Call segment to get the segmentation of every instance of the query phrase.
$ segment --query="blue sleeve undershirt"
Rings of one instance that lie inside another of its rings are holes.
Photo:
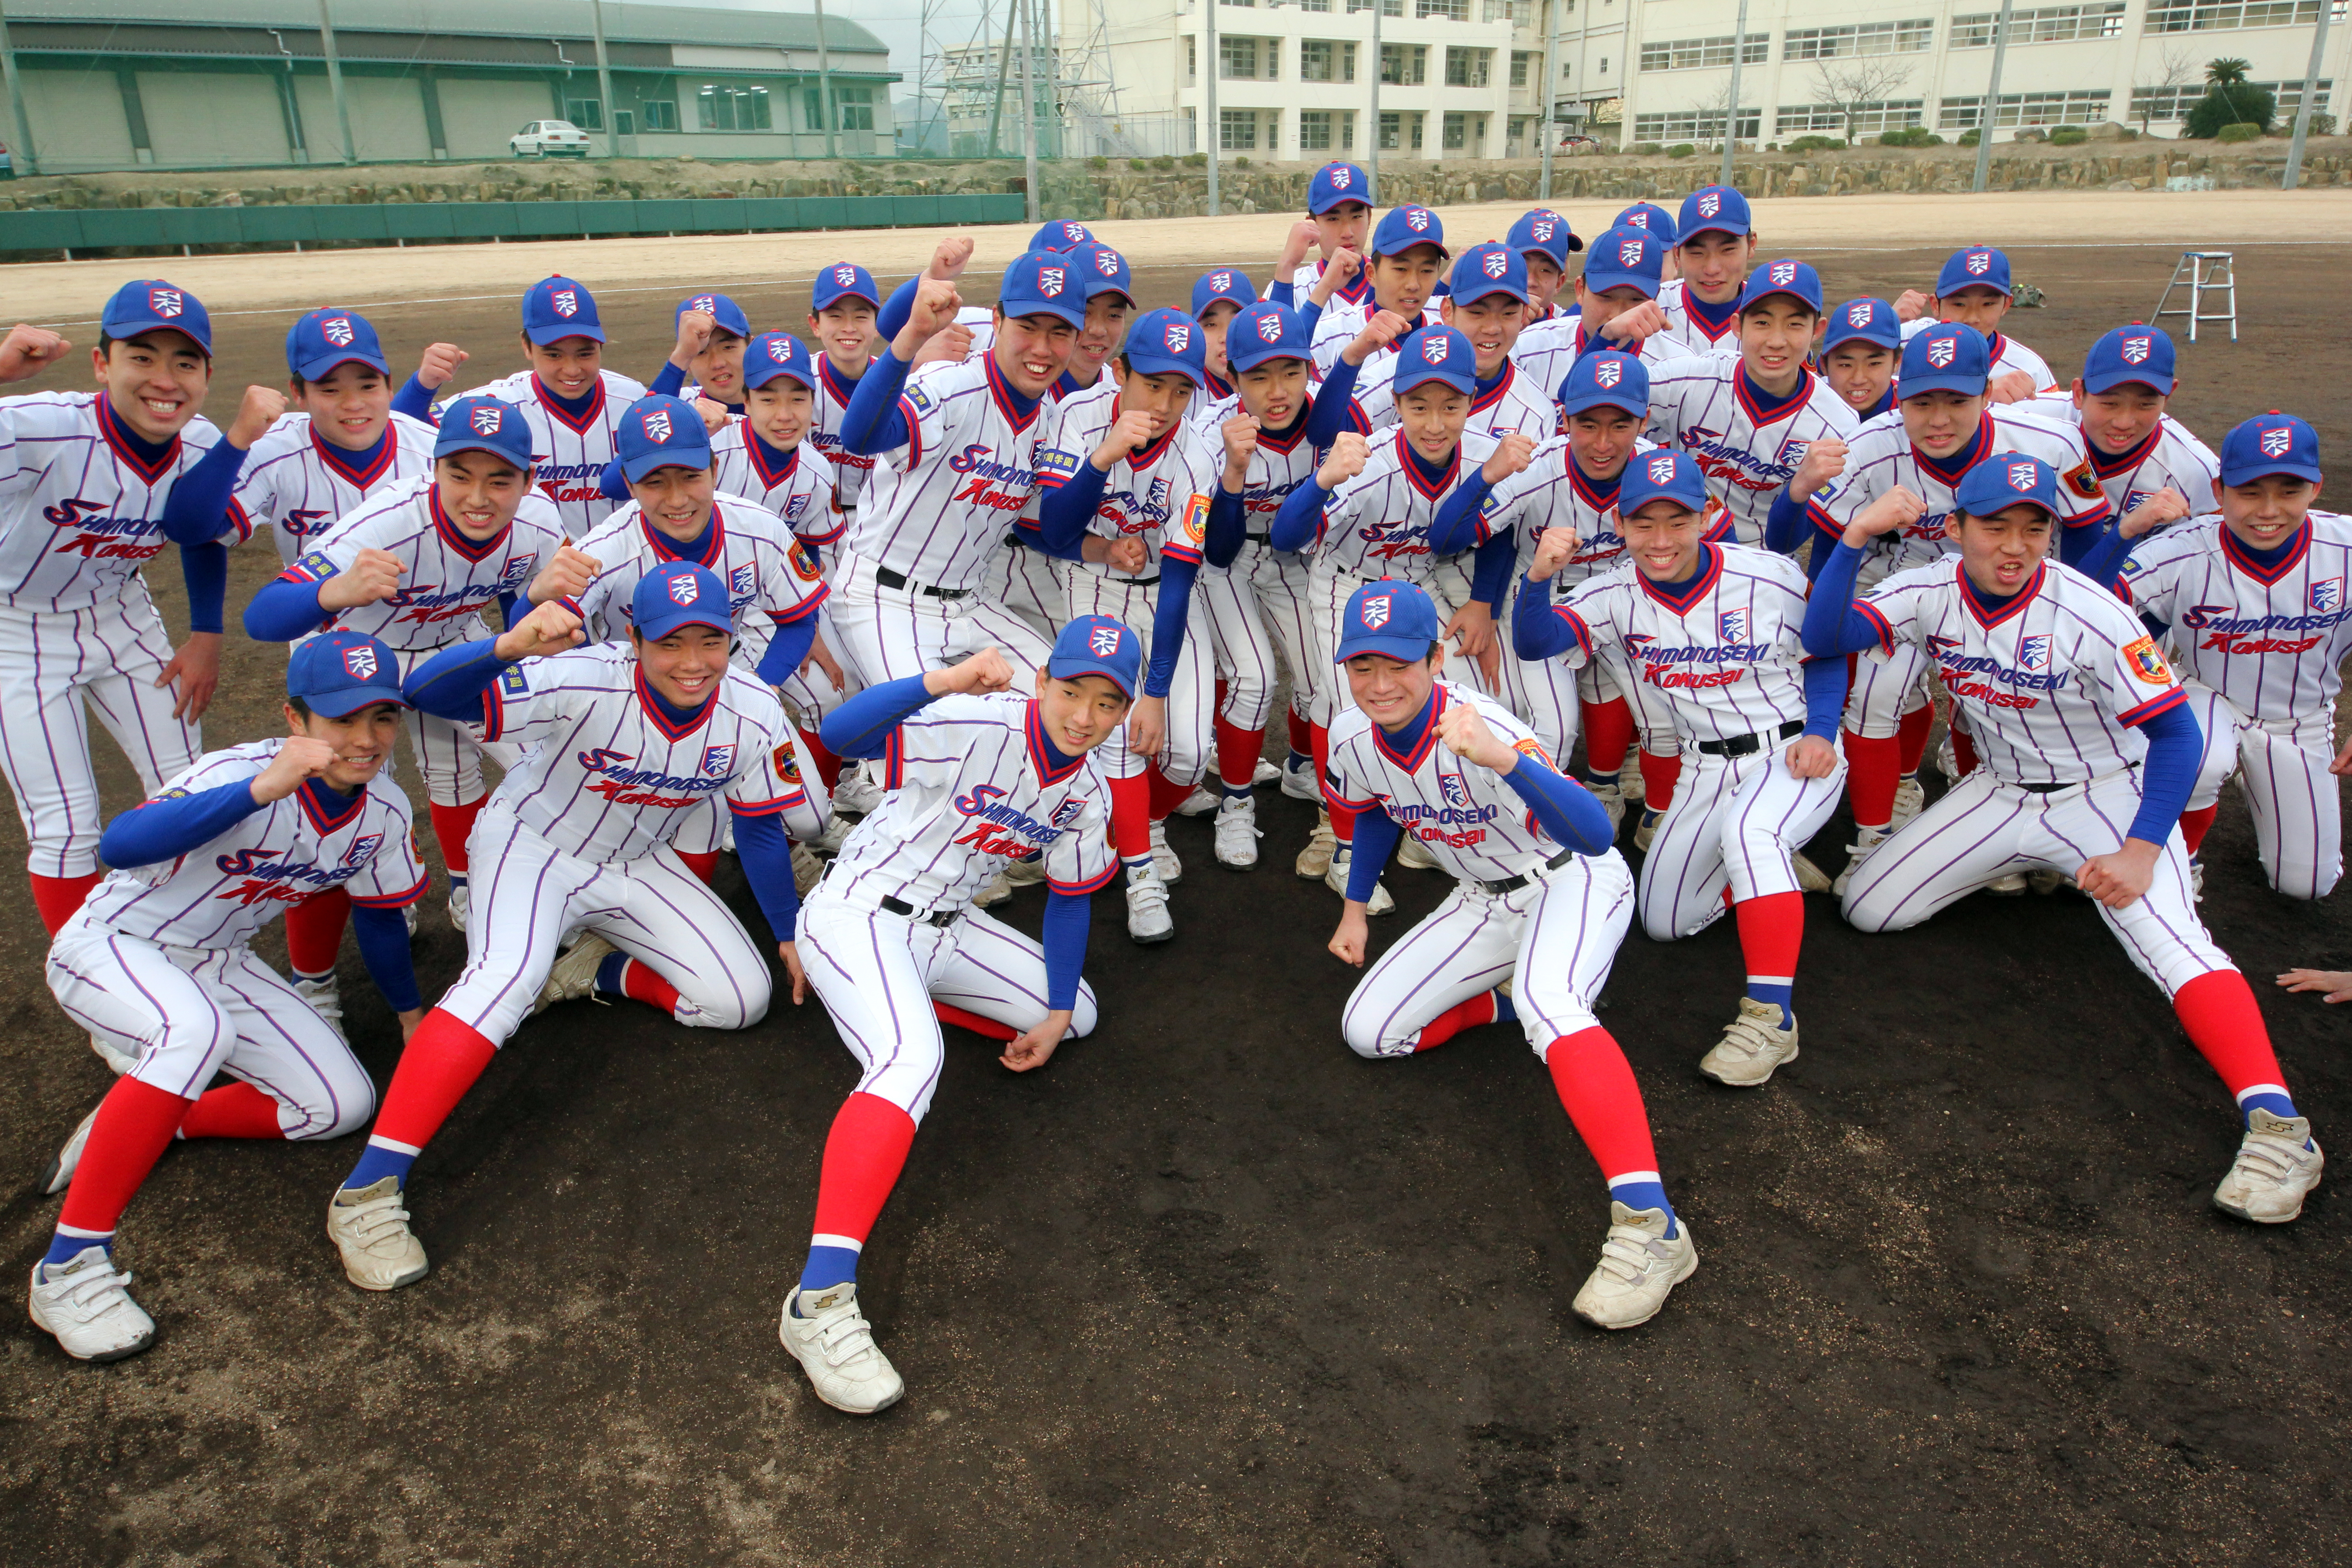
[[[1815,542],[1815,558],[1823,560],[1808,601],[1801,638],[1806,653],[1818,659],[1827,659],[1880,646],[1881,633],[1878,624],[1856,607],[1853,589],[1864,550],[1839,541],[1827,552],[1822,548],[1826,539]]]
[[[184,545],[211,542],[228,529],[227,509],[233,489],[248,453],[222,437],[173,481],[159,519],[160,531],[172,542]]]
[[[1337,492],[1322,489],[1318,480],[1311,476],[1286,497],[1270,529],[1270,542],[1276,550],[1296,552],[1310,548],[1319,531],[1322,514]]]
[[[863,759],[877,759],[885,754],[891,733],[906,720],[935,700],[921,677],[909,677],[867,688],[846,700],[824,720],[818,735],[825,747],[838,756]]]
[[[131,868],[163,862],[192,851],[213,840],[262,806],[251,794],[251,779],[241,779],[188,795],[147,802],[114,818],[104,830],[99,847],[100,858],[111,868]]]
[[[1212,496],[1203,542],[1203,554],[1209,564],[1223,568],[1232,565],[1246,541],[1246,511],[1242,493],[1224,489],[1222,481]]]
[[[775,626],[768,646],[757,667],[758,678],[773,688],[790,679],[808,657],[817,634],[819,616],[814,612]]]
[[[1523,754],[1503,779],[1525,801],[1545,832],[1562,847],[1589,856],[1605,853],[1614,843],[1614,832],[1602,805],[1588,791],[1535,759]]]
[[[1305,436],[1309,444],[1318,451],[1329,447],[1340,433],[1360,427],[1362,421],[1353,400],[1354,388],[1361,368],[1337,358],[1321,384],[1314,389]]]
[[[2112,517],[2095,526],[2067,527],[2062,522],[2058,528],[2058,556],[2063,564],[2077,566],[2116,531]]]
[[[873,456],[907,445],[912,437],[898,401],[912,366],[909,362],[898,360],[894,350],[887,346],[859,382],[845,412],[840,435],[845,450],[856,455]]]
[[[1577,648],[1577,638],[1565,622],[1553,612],[1550,598],[1550,582],[1524,578],[1517,596],[1511,628],[1511,641],[1514,653],[1522,661],[1533,662],[1558,658]]]
[[[181,564],[190,606],[190,628],[193,633],[221,634],[224,629],[225,602],[228,572],[227,546],[218,542],[181,545]]]
[[[412,374],[395,395],[391,405],[394,411],[431,424],[434,390],[425,387],[418,376]]]
[[[1773,497],[1763,537],[1764,547],[1776,553],[1790,554],[1801,545],[1809,531],[1810,521],[1805,502],[1791,497],[1785,484]]]
[[[1311,343],[1316,327],[1324,310],[1323,306],[1315,303],[1310,300],[1297,302],[1295,308],[1300,320],[1302,333]]]
[[[509,666],[497,656],[495,637],[455,645],[439,652],[412,672],[403,683],[403,694],[415,708],[463,723],[478,722],[483,715],[480,699]]]
[[[1108,475],[1089,458],[1080,463],[1076,473],[1062,484],[1045,490],[1041,500],[1035,533],[1038,546],[1050,555],[1068,561],[1083,561],[1082,548],[1089,520],[1094,516],[1107,486]]]
[[[1047,980],[1047,1001],[1049,1011],[1074,1011],[1087,950],[1091,915],[1091,895],[1048,889],[1041,932]]]
[[[604,465],[599,475],[599,492],[606,499],[620,502],[626,502],[634,499],[617,457]]]
[[[1498,613],[1502,600],[1507,593],[1517,554],[1516,539],[1508,535],[1498,535],[1473,551],[1472,598],[1489,606],[1490,613]]]
[[[750,814],[733,808],[733,819],[737,854],[761,910],[778,942],[793,942],[800,905],[792,866],[791,849],[781,815],[775,813]]]
[[[383,998],[396,1014],[421,1008],[423,1001],[415,974],[404,913],[402,910],[354,904],[351,909],[352,926],[363,964]]]
[[[1833,741],[1838,732],[1846,701],[1848,677],[1846,659],[1841,656],[1809,659],[1803,667],[1803,685],[1808,712],[1803,734]]]
[[[677,396],[685,383],[685,371],[671,361],[666,359],[659,370],[646,384],[647,394]]]
[[[913,304],[922,279],[919,275],[905,280],[885,301],[877,316],[877,331],[880,342],[886,345],[893,342],[911,317]]]
[[[1275,279],[1270,285],[1266,299],[1287,309],[1295,308],[1297,298],[1296,288],[1293,281],[1286,278]]]
[[[1476,543],[1476,525],[1480,509],[1492,489],[1480,467],[1471,468],[1439,506],[1429,529],[1429,545],[1433,553],[1445,555],[1473,548]]]
[[[2184,701],[2163,710],[2138,726],[2148,745],[2141,783],[2142,802],[2128,832],[2128,837],[2161,846],[2176,827],[2197,779],[2203,747],[2201,731],[2190,709]]]
[[[1190,602],[1200,566],[1192,561],[1162,555],[1160,562],[1160,578],[1155,607],[1150,664],[1144,684],[1144,694],[1164,699],[1170,692],[1186,633]]]
[[[1401,837],[1402,826],[1382,808],[1358,814],[1350,851],[1351,858],[1347,896],[1349,901],[1368,903]]]
[[[2070,563],[2103,587],[2113,590],[2120,582],[2126,566],[2138,540],[2123,537],[2118,524],[2108,527],[2093,545]]]
[[[319,604],[322,584],[280,577],[263,585],[249,603],[242,617],[246,633],[256,641],[289,643],[321,627],[332,616]]]

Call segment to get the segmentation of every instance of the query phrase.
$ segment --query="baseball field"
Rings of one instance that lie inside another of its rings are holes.
[[[1914,932],[1863,937],[1813,898],[1798,987],[1804,1054],[1758,1093],[1720,1089],[1695,1069],[1733,1010],[1743,967],[1730,922],[1671,946],[1628,937],[1601,1012],[1642,1079],[1664,1172],[1702,1263],[1647,1327],[1604,1335],[1568,1310],[1608,1223],[1593,1167],[1516,1028],[1478,1028],[1417,1059],[1360,1061],[1337,1030],[1354,975],[1322,950],[1340,901],[1289,871],[1313,811],[1264,793],[1265,859],[1246,876],[1216,866],[1206,821],[1176,821],[1175,942],[1132,946],[1117,897],[1097,898],[1088,964],[1102,1024],[1037,1075],[1005,1073],[992,1044],[950,1029],[948,1072],[861,1268],[863,1300],[909,1394],[872,1421],[820,1405],[775,1334],[805,1243],[824,1131],[856,1071],[814,999],[737,1035],[682,1029],[640,1006],[568,1003],[525,1024],[416,1167],[410,1203],[435,1270],[414,1289],[367,1297],[344,1283],[320,1222],[355,1145],[187,1143],[169,1152],[125,1215],[119,1253],[161,1329],[152,1351],[113,1366],[79,1364],[18,1314],[0,1315],[0,1563],[14,1564],[751,1564],[2327,1563],[2346,1561],[2352,1256],[2332,1184],[2287,1227],[2240,1226],[2208,1205],[2240,1135],[2226,1092],[2080,897],[1972,898]],[[2211,193],[1759,202],[1760,254],[1814,260],[1832,300],[1925,286],[1956,246],[2000,243],[2046,301],[2008,325],[2067,376],[2100,331],[2148,315],[2183,248],[2234,250],[2242,326],[2182,342],[2177,414],[2206,438],[2273,406],[2308,416],[2329,459],[2352,462],[2341,350],[2352,204],[2340,194]],[[432,338],[467,345],[482,381],[518,364],[516,298],[555,269],[597,290],[618,371],[650,375],[681,293],[724,289],[762,326],[800,327],[814,268],[845,258],[903,278],[936,237],[897,231],[0,268],[1,311],[93,342],[97,305],[124,278],[164,275],[206,300],[219,345],[212,411],[226,419],[246,383],[282,384],[288,321],[321,303],[364,309],[401,367]],[[2234,786],[2206,847],[2205,920],[2256,986],[2295,1098],[2331,1148],[2352,1124],[2352,1018],[2270,984],[2290,964],[2352,967],[2345,898],[2298,905],[2266,889]],[[58,1215],[34,1177],[110,1079],[41,983],[42,926],[25,897],[0,921],[0,1241],[29,1268]],[[1286,220],[1259,216],[1099,226],[1131,258],[1143,305],[1177,303],[1209,263],[1265,271]],[[275,731],[285,655],[243,638],[235,614],[277,566],[258,542],[236,554],[225,682],[205,725],[215,747]],[[342,979],[352,1045],[382,1085],[399,1038],[348,946]],[[1376,952],[1443,896],[1442,874],[1395,869]],[[464,960],[435,891],[415,943],[428,999]],[[971,297],[984,301],[1024,230],[981,230]],[[1445,211],[1454,244],[1500,236],[1514,210]],[[135,798],[130,768],[98,737],[110,810]],[[175,568],[151,574],[175,636],[186,624]],[[766,929],[730,861],[719,884],[753,931]],[[1842,813],[1812,848],[1833,874],[1852,828]],[[14,816],[0,826],[0,867],[22,863]],[[1006,908],[1034,932],[1042,902],[1033,889]],[[38,385],[85,384],[80,355]]]

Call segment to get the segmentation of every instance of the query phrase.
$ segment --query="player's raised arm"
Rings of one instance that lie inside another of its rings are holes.
[[[1803,649],[1816,660],[1888,645],[1892,636],[1881,616],[1853,600],[1854,584],[1868,539],[1906,528],[1924,512],[1924,503],[1907,489],[1898,486],[1864,507],[1847,526],[1818,574],[1808,601],[1802,633]],[[1815,549],[1820,552],[1823,542],[1816,539]]]

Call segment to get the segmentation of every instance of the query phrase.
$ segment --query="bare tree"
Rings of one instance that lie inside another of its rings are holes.
[[[2185,45],[2168,45],[2161,57],[2161,75],[2152,86],[2168,99],[2177,98],[2177,89],[2200,81],[2203,68],[2197,62],[2192,47]],[[2158,91],[2150,91],[2141,96],[2141,133],[2147,136]]]
[[[1816,63],[1811,71],[1811,85],[1815,101],[1836,110],[1845,121],[1847,142],[1859,141],[1858,123],[1866,108],[1881,103],[1906,84],[1914,68],[1883,58],[1864,57]]]
[[[1705,140],[1706,127],[1712,121],[1718,128],[1717,142],[1727,138],[1736,138],[1735,107],[1731,101],[1731,84],[1727,77],[1711,94],[1696,102],[1694,107],[1696,111],[1696,139]]]

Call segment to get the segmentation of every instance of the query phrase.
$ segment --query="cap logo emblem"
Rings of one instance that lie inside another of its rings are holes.
[[[2262,428],[2259,437],[2259,447],[2263,456],[2275,458],[2288,455],[2292,443],[2292,432],[2289,426]]]
[[[1443,334],[1433,333],[1423,339],[1421,351],[1425,363],[1441,364],[1447,361],[1449,353],[1449,342]]]
[[[669,597],[679,605],[691,605],[698,601],[699,588],[694,574],[690,572],[681,572],[670,577],[667,586]]]
[[[2009,464],[2007,469],[2008,481],[2012,489],[2021,493],[2030,493],[2036,486],[2036,465],[2029,460]]]
[[[348,318],[337,316],[326,319],[321,324],[322,334],[331,345],[336,347],[350,347],[355,340],[355,333]]]
[[[1557,226],[1551,219],[1537,219],[1531,226],[1532,237],[1539,243],[1549,243],[1553,237]]]
[[[1597,361],[1594,366],[1594,379],[1597,385],[1603,389],[1613,389],[1622,383],[1623,367],[1622,362],[1612,359]]]
[[[1350,186],[1352,176],[1352,171],[1349,166],[1342,165],[1335,167],[1329,171],[1329,181],[1332,190],[1345,190]]]
[[[1698,199],[1697,211],[1701,216],[1712,218],[1719,213],[1721,203],[1720,194],[1710,192],[1701,195]]]
[[[1964,263],[1965,270],[1971,275],[1979,276],[1986,274],[1990,268],[1992,258],[1990,252],[1977,251],[1968,254]]]
[[[695,297],[688,305],[689,310],[716,315],[716,299],[711,294]]]
[[[666,408],[648,411],[643,421],[645,435],[656,444],[666,444],[671,437],[673,431],[671,416]]]
[[[1622,221],[1626,226],[1638,227],[1646,231],[1650,224],[1650,216],[1647,212],[1633,211],[1622,216]]]
[[[1255,330],[1260,341],[1269,345],[1278,343],[1283,336],[1284,325],[1281,316],[1270,311],[1258,317],[1255,323]]]
[[[1874,313],[1874,304],[1870,301],[1857,301],[1847,307],[1847,323],[1850,327],[1860,328],[1867,326],[1871,321]]]
[[[790,344],[785,338],[779,336],[768,339],[767,353],[773,363],[780,364],[789,363],[791,359]]]
[[[1646,470],[1651,483],[1663,485],[1671,482],[1675,475],[1675,463],[1673,456],[1669,454],[1654,458],[1648,463]]]
[[[175,320],[184,312],[184,300],[182,292],[176,289],[159,288],[150,289],[149,300],[152,312],[160,318]]]
[[[1233,274],[1227,271],[1220,271],[1212,274],[1209,280],[1212,291],[1215,293],[1224,293],[1233,288]]]
[[[1118,653],[1122,644],[1122,629],[1114,626],[1097,626],[1089,631],[1089,648],[1095,657],[1108,658]]]
[[[1047,267],[1039,268],[1038,279],[1040,290],[1046,298],[1056,298],[1065,289],[1066,279],[1066,269],[1058,267]]]
[[[1408,228],[1415,232],[1422,232],[1428,229],[1433,220],[1433,215],[1425,208],[1415,207],[1406,210],[1406,224]]]
[[[1939,337],[1930,341],[1927,349],[1927,357],[1930,365],[1939,369],[1948,367],[1954,363],[1957,353],[1957,342],[1949,337]]]
[[[2121,356],[2126,363],[2137,364],[2145,363],[2150,356],[2152,350],[2152,339],[2144,336],[2124,338],[2121,347]]]
[[[1192,326],[1190,322],[1171,322],[1167,325],[1162,340],[1169,353],[1181,354],[1186,352],[1190,345]]]
[[[1091,234],[1083,226],[1074,222],[1067,222],[1061,226],[1065,240],[1073,246],[1088,242]]]
[[[559,316],[568,318],[574,316],[579,309],[578,296],[573,289],[556,290],[551,297],[554,310]]]
[[[1638,238],[1621,241],[1619,252],[1621,265],[1629,267],[1639,265],[1644,254],[1644,243]]]
[[[849,265],[840,265],[834,268],[834,280],[837,288],[846,289],[854,286],[857,279],[856,268]]]
[[[1362,603],[1360,610],[1361,625],[1368,630],[1378,630],[1389,622],[1391,607],[1391,595],[1380,595],[1367,597]]]
[[[378,669],[378,661],[373,646],[367,644],[360,644],[345,647],[342,657],[345,668],[353,679],[363,681],[374,679]]]
[[[1770,264],[1769,276],[1770,284],[1775,287],[1785,287],[1795,282],[1797,264],[1792,261],[1780,261]]]
[[[470,412],[470,426],[477,435],[488,437],[500,434],[503,424],[503,410],[493,404],[477,405]]]
[[[1095,264],[1098,272],[1106,276],[1116,276],[1123,263],[1119,254],[1107,248],[1100,248],[1095,254]]]
[[[1499,251],[1495,251],[1484,256],[1481,265],[1484,273],[1489,279],[1501,279],[1507,275],[1508,265],[1508,256]]]

